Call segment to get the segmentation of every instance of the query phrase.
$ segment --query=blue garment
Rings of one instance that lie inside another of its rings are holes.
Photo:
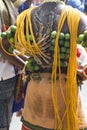
[[[83,11],[87,12],[87,0],[85,0],[85,10]]]
[[[21,4],[20,3],[18,10],[19,14],[20,13],[25,10],[29,8],[29,4],[28,6],[25,2]]]
[[[87,0],[85,0],[85,4],[87,4]]]
[[[13,103],[12,112],[13,113],[18,111],[22,108],[24,107],[24,98],[21,98],[19,102],[18,102],[14,99]],[[26,94],[26,90],[28,81],[26,81],[24,85],[24,97]]]
[[[24,99],[23,98],[19,101],[21,102],[17,102],[15,99],[13,102],[12,113],[19,111],[22,107],[23,109],[24,103]]]
[[[80,0],[68,0],[67,3],[67,5],[69,5],[73,7],[74,8],[76,8],[82,12],[84,12],[84,4],[83,6]]]
[[[16,101],[16,100],[15,98],[13,102],[12,113],[19,111],[21,108],[25,107],[24,106],[24,99],[22,96],[20,100],[21,101]],[[25,98],[26,92],[28,82],[28,80],[26,80],[25,84],[24,82],[23,91],[24,96]],[[29,71],[26,71],[26,75],[28,76],[29,75]]]

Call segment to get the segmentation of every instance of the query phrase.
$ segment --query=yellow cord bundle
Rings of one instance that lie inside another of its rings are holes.
[[[38,46],[38,43],[36,43],[33,31],[32,30],[31,15],[32,8],[33,9],[37,7],[31,7],[31,8],[26,10],[18,16],[16,23],[17,29],[15,35],[15,40],[14,38],[15,43],[15,46],[17,50],[18,50],[23,54],[25,54],[29,56],[29,55],[33,55],[33,56],[36,60],[36,61],[40,63],[40,61],[38,57],[37,56],[37,55],[41,56],[44,60],[44,61],[46,60],[45,57],[44,53],[42,53]],[[31,43],[29,39],[29,35],[30,34],[31,34],[33,42],[33,45],[31,45]],[[25,33],[24,35],[25,22],[26,20],[26,34]],[[26,39],[25,36],[25,34],[26,35]],[[29,32],[30,30],[30,33]]]
[[[80,123],[78,117],[77,113],[78,91],[77,83],[76,79],[77,71],[76,72],[77,67],[76,54],[75,55],[76,49],[76,43],[78,28],[78,26],[80,18],[80,13],[76,10],[71,9],[73,8],[65,8],[62,12],[62,13],[58,22],[58,30],[55,43],[54,56],[53,66],[52,73],[52,94],[54,107],[55,115],[55,127],[56,125],[55,129],[62,130],[63,128],[62,123],[66,115],[67,123],[67,128],[64,130],[78,130],[79,128],[79,123],[84,124],[81,122]],[[63,24],[66,18],[67,18],[68,23],[70,32],[71,39],[70,40],[70,54],[67,73],[66,91],[66,97],[64,97],[64,96],[61,84],[61,78],[60,61],[60,56],[58,43],[59,35],[61,31]],[[61,120],[58,111],[58,107],[57,94],[57,90],[56,86],[57,86],[56,82],[56,78],[57,68],[59,68],[59,77],[61,92],[65,103],[66,109],[66,110]],[[82,117],[80,112],[80,122],[81,120],[82,121],[81,117]],[[77,19],[74,18],[76,17]]]
[[[66,115],[67,123],[67,128],[64,130],[78,130],[79,128],[79,124],[78,117],[76,112],[77,108],[77,93],[78,91],[76,79],[76,74],[77,64],[75,51],[76,49],[76,42],[78,29],[78,25],[80,18],[79,12],[75,10],[75,13],[73,12],[74,10],[68,7],[69,8],[64,8],[61,14],[60,18],[58,22],[58,30],[55,42],[54,55],[53,65],[52,70],[52,96],[54,108],[55,118],[55,130],[62,130],[63,128],[63,121],[65,118]],[[39,62],[39,59],[37,55],[38,55],[43,58],[44,62],[46,60],[45,57],[46,56],[42,53],[35,40],[34,34],[32,29],[31,14],[32,9],[37,8],[35,7],[31,7],[30,9],[26,10],[18,16],[16,23],[17,29],[15,34],[14,45],[17,50],[22,54],[31,55]],[[70,46],[70,55],[68,67],[67,73],[66,92],[66,97],[64,96],[61,84],[61,79],[60,60],[60,52],[58,42],[59,37],[61,30],[66,18],[67,18],[70,32],[71,37]],[[59,75],[60,87],[63,98],[65,103],[66,109],[66,110],[61,120],[58,110],[57,87],[56,79],[57,69],[59,69]],[[33,42],[33,44],[31,44],[31,42],[29,39],[29,34],[31,34]],[[26,24],[26,33],[24,29]],[[76,17],[77,19],[74,18]],[[25,37],[26,34],[26,39]]]

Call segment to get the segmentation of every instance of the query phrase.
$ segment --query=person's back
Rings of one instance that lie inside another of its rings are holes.
[[[48,3],[44,3],[40,6],[34,9],[31,13],[31,22],[33,26],[32,27],[34,34],[36,42],[37,41],[41,39],[45,39],[40,43],[42,45],[44,40],[44,46],[43,44],[41,49],[44,54],[45,58],[47,58],[45,62],[42,60],[43,68],[39,71],[35,73],[33,72],[31,75],[31,79],[28,85],[26,94],[24,108],[22,122],[23,120],[23,128],[21,128],[26,130],[26,127],[33,129],[52,130],[54,129],[55,120],[54,116],[55,118],[54,108],[57,109],[54,107],[52,96],[51,80],[52,68],[52,61],[53,53],[48,49],[51,43],[50,39],[49,41],[50,36],[49,36],[52,31],[57,31],[58,21],[61,15],[62,10],[66,9],[64,8],[66,7],[71,9],[71,10],[73,9],[68,6],[68,7],[63,4],[60,3],[56,4],[56,2],[46,2]],[[59,117],[62,121],[62,128],[65,129],[67,128],[67,124],[66,111],[66,104],[64,100],[64,96],[66,99],[66,92],[67,88],[66,83],[67,67],[63,67],[65,66],[61,67],[61,85],[60,84],[58,71],[57,74],[58,74],[56,78],[56,85],[57,101]],[[80,21],[80,25],[79,23],[76,23],[77,25],[79,24],[79,30],[77,26],[77,29],[79,33],[79,34],[82,33],[84,32],[82,31],[87,29],[87,25],[85,21],[83,26],[83,21]],[[69,33],[69,27],[67,22],[67,18],[66,18],[62,27],[61,28],[61,32],[65,33],[63,34]],[[76,13],[75,12],[83,18],[85,19],[85,16],[81,15],[81,12],[75,10],[74,15],[76,15]],[[73,20],[73,22],[76,22],[76,20],[71,16]],[[58,128],[60,128],[61,127],[58,121]],[[49,37],[46,39],[45,35]],[[63,59],[63,64],[65,60],[66,59]],[[45,43],[47,46],[45,49]],[[61,86],[63,87],[61,89],[60,85]],[[85,124],[85,121],[83,117],[84,122]],[[68,18],[68,14],[67,12],[67,16]],[[65,15],[66,14],[62,15],[65,16]]]

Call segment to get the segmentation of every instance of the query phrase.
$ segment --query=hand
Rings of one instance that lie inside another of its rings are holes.
[[[87,66],[86,66],[81,69],[77,69],[77,75],[83,80],[81,81],[87,80]]]

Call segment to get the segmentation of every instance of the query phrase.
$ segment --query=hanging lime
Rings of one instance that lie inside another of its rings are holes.
[[[28,63],[32,64],[34,62],[34,58],[32,57],[28,59]]]
[[[64,39],[65,35],[62,31],[59,36],[59,39]]]
[[[65,58],[65,54],[64,53],[60,53],[60,59],[64,59]]]
[[[84,36],[87,36],[87,30],[84,31]]]
[[[63,67],[67,67],[67,61],[60,61],[60,66]]]
[[[33,41],[32,36],[30,35],[28,36],[30,41]]]
[[[78,43],[76,44],[81,44],[82,42],[78,37],[76,42]]]
[[[69,54],[65,54],[65,59],[69,59],[70,54],[69,56]]]
[[[50,46],[49,50],[52,51],[54,51],[54,46]]]
[[[11,46],[8,48],[8,52],[11,53],[13,52],[14,48],[15,47]]]
[[[51,44],[52,45],[56,44],[55,43],[55,39],[52,39]]]
[[[60,50],[60,52],[66,52],[66,47],[61,47]]]
[[[2,39],[6,38],[7,36],[6,32],[2,32],[1,35]]]
[[[70,42],[69,41],[65,41],[64,44],[65,47],[69,47],[70,46]]]
[[[61,38],[61,40],[59,40],[59,44],[61,47],[64,43],[64,42]]]
[[[12,36],[9,40],[9,42],[13,44],[14,42],[14,38]]]
[[[5,32],[7,33],[6,34],[9,39],[12,35],[10,30],[9,30]]]
[[[31,73],[34,72],[34,67],[33,66],[29,66],[29,70]]]
[[[68,33],[65,34],[65,39],[68,40],[70,39],[70,34]]]
[[[56,37],[56,31],[52,31],[51,36],[51,38],[55,39]]]
[[[67,54],[70,54],[70,48],[67,48],[66,51]]]
[[[11,25],[10,28],[12,32],[15,32],[17,27],[15,25]]]
[[[84,34],[80,34],[78,37],[79,40],[82,41],[84,40]]]
[[[35,65],[34,68],[35,71],[39,71],[40,69],[39,65]]]

